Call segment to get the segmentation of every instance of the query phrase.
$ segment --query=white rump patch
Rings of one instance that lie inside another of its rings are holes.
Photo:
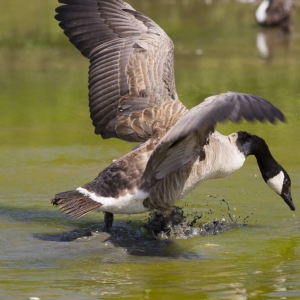
[[[281,172],[272,178],[270,179],[266,182],[270,188],[276,192],[276,193],[280,195],[282,191],[284,180],[284,174],[282,170]]]
[[[137,189],[133,194],[128,193],[123,196],[117,198],[109,197],[105,197],[99,196],[94,193],[87,190],[84,188],[80,187],[76,189],[82,194],[88,197],[94,201],[102,204],[103,205],[96,210],[98,210],[119,214],[136,214],[145,212],[150,210],[143,205],[143,200],[147,198],[149,194]]]

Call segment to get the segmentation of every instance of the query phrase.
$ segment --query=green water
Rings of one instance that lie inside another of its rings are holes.
[[[233,229],[219,235],[182,240],[158,241],[150,237],[143,228],[149,214],[132,216],[118,215],[111,234],[102,233],[103,214],[93,212],[78,220],[69,220],[47,201],[56,193],[75,188],[91,180],[114,159],[130,151],[133,145],[117,140],[103,140],[94,134],[89,115],[87,101],[87,73],[88,63],[70,44],[53,18],[56,1],[0,1],[4,9],[0,11],[0,174],[0,299],[27,299],[34,297],[47,299],[300,299],[300,225],[298,211],[293,214],[279,196],[275,195],[262,180],[254,158],[249,158],[242,169],[229,178],[207,182],[195,190],[179,203],[187,213],[202,212],[204,221],[212,221],[216,218],[228,218],[226,205],[221,201],[224,197],[229,204],[233,215],[242,223],[246,220],[247,226]],[[300,16],[294,15],[295,32],[287,39],[278,38],[277,30],[263,30],[256,25],[253,16],[257,4],[245,4],[232,1],[221,2],[213,1],[211,5],[195,0],[131,0],[132,5],[152,18],[165,29],[175,43],[175,65],[177,88],[180,99],[189,107],[196,105],[209,95],[230,90],[256,94],[264,97],[279,107],[286,115],[288,122],[284,124],[226,124],[217,127],[224,135],[242,129],[261,136],[266,140],[275,158],[285,167],[292,180],[292,192],[295,205],[299,210],[300,155],[299,151],[300,77]],[[256,37],[259,32],[266,34],[271,54],[270,58],[262,58],[256,46]]]

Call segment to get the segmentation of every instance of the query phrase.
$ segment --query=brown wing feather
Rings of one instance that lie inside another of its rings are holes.
[[[178,100],[174,101],[170,100],[159,105],[145,109],[141,112],[134,112],[127,116],[121,116],[120,121],[116,126],[116,131],[118,135],[124,137],[125,140],[134,141],[138,141],[142,142],[152,137],[154,144],[157,144],[162,138],[178,120],[187,110],[183,104]]]
[[[177,122],[164,136],[160,141],[153,152],[147,164],[147,166],[142,178],[142,188],[146,188],[147,190],[169,174],[183,168],[188,168],[206,143],[211,133],[214,132],[217,122],[221,122],[227,119],[237,123],[241,118],[251,121],[257,120],[261,122],[266,120],[274,124],[276,119],[284,122],[284,116],[281,111],[266,100],[260,97],[248,94],[229,92],[227,93],[210,97],[200,104],[183,115]]]
[[[178,99],[175,86],[173,63],[173,43],[161,28],[148,17],[136,11],[129,5],[121,0],[58,0],[66,5],[57,8],[56,19],[60,21],[60,25],[70,40],[81,52],[85,56],[90,59],[89,80],[89,95],[90,115],[94,125],[96,134],[100,134],[104,138],[116,137],[128,141],[145,141],[154,134],[152,126],[146,127],[143,118],[146,109],[156,107],[159,111],[164,102],[171,102]],[[161,122],[168,119],[164,117]]]

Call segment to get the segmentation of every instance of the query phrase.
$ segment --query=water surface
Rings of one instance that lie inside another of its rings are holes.
[[[254,158],[248,158],[244,167],[230,178],[206,182],[178,203],[188,214],[203,212],[203,223],[228,217],[226,204],[220,200],[227,199],[235,219],[248,225],[233,229],[218,235],[183,240],[157,241],[143,228],[149,214],[131,216],[118,215],[111,234],[102,232],[103,214],[93,212],[78,220],[70,220],[47,202],[55,193],[75,188],[91,180],[114,159],[130,151],[133,145],[117,140],[104,140],[93,134],[87,103],[87,73],[88,63],[65,38],[53,17],[56,1],[18,1],[1,2],[6,9],[0,13],[0,112],[0,158],[0,250],[0,299],[28,299],[33,296],[42,299],[101,299],[105,298],[154,299],[300,299],[300,226],[298,212],[292,213],[280,197],[273,193],[263,181]],[[165,29],[175,43],[175,66],[177,89],[181,101],[190,108],[201,102],[205,97],[230,90],[257,94],[269,100],[281,109],[289,122],[285,124],[225,124],[217,127],[224,135],[239,130],[246,130],[265,138],[274,156],[291,176],[294,203],[299,210],[300,155],[299,151],[300,77],[300,24],[298,16],[294,17],[295,31],[291,37],[281,39],[279,30],[263,30],[254,23],[254,12],[258,3],[248,3],[212,1],[172,0],[131,0],[132,5],[152,18]],[[260,54],[257,45],[257,37],[264,35],[269,54]]]

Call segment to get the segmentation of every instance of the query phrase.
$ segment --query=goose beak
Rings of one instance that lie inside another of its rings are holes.
[[[291,194],[289,192],[288,194],[284,193],[282,194],[281,195],[281,196],[285,202],[290,208],[292,211],[296,211],[294,210],[296,209],[294,204],[292,200]]]

